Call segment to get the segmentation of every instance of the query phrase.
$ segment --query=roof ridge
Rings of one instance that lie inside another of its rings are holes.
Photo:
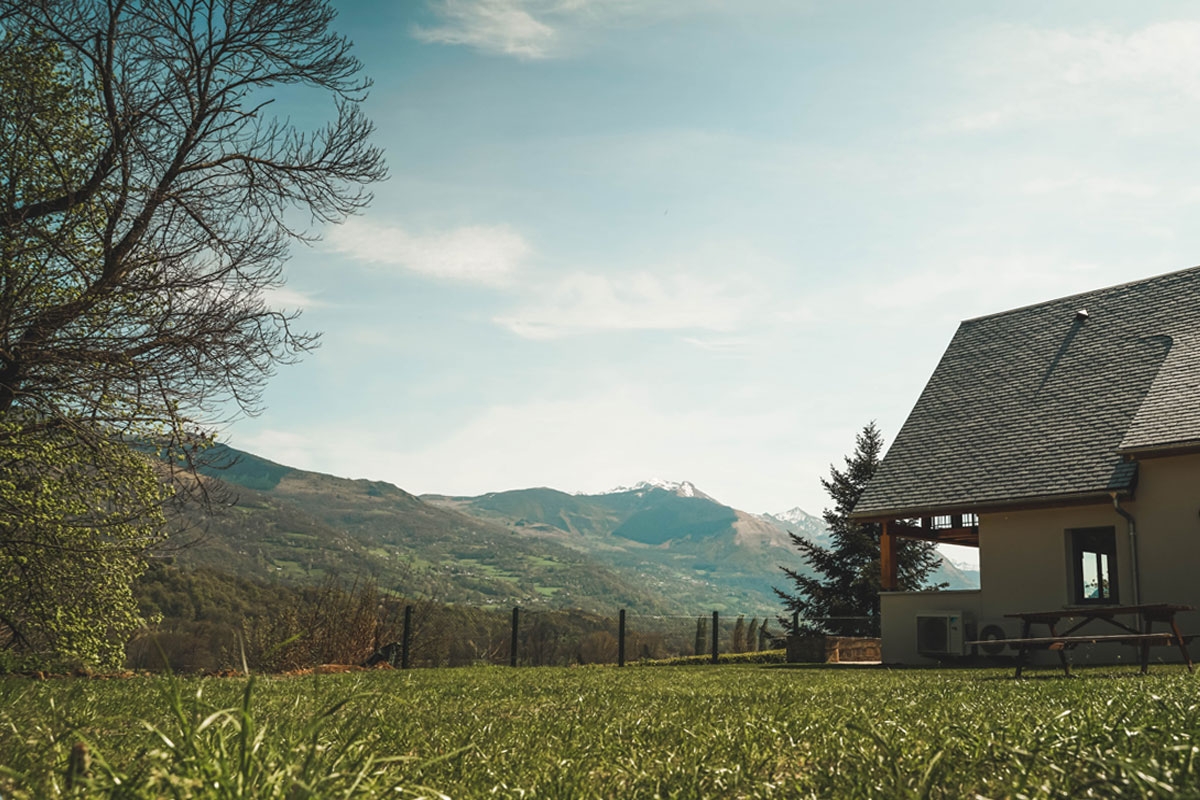
[[[1148,283],[1166,278],[1191,272],[1200,272],[1200,265],[1171,271],[1148,277],[1129,281],[1113,285],[1100,287],[1070,294],[1051,299],[965,319],[960,322],[964,323],[975,322],[1017,312],[1051,305],[1069,300],[1099,293],[1117,290]]]

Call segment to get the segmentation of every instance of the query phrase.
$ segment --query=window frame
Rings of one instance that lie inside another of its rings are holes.
[[[1071,595],[1070,601],[1072,605],[1119,605],[1120,591],[1116,528],[1112,526],[1067,529]],[[1096,597],[1086,596],[1085,558],[1095,556],[1097,583],[1105,593]],[[1101,560],[1101,556],[1107,557],[1107,565]]]

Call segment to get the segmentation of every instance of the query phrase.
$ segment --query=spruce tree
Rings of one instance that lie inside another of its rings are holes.
[[[800,612],[800,630],[792,633],[823,633],[846,636],[879,636],[879,594],[881,587],[880,550],[881,526],[877,523],[857,523],[849,516],[880,462],[883,448],[883,438],[873,420],[857,435],[854,455],[846,457],[844,470],[831,465],[829,478],[820,482],[835,504],[824,511],[824,520],[830,533],[830,546],[823,547],[804,537],[791,533],[790,537],[813,574],[809,575],[785,566],[780,568],[794,584],[795,594],[775,589],[789,613]],[[897,550],[899,590],[927,589],[926,579],[941,561],[933,542],[899,539]],[[790,621],[781,618],[786,628]]]

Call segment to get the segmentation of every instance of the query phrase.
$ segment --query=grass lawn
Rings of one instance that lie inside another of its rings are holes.
[[[1158,666],[1146,677],[1129,668],[1081,668],[1076,679],[1046,670],[1018,682],[1008,670],[884,670],[723,665],[717,667],[543,668],[473,668],[254,679],[0,680],[0,797],[11,798],[100,797],[326,798],[343,797],[559,798],[760,797],[1000,798],[1161,797],[1200,798],[1200,682],[1180,667]],[[88,776],[67,787],[68,760],[80,740],[91,750]]]

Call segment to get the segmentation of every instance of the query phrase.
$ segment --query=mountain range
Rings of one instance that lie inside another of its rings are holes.
[[[788,535],[789,531],[824,544],[829,538],[822,520],[797,508],[777,514],[752,514],[726,506],[686,482],[646,481],[597,495],[572,494],[544,487],[474,496],[414,495],[386,482],[348,479],[291,468],[222,445],[210,451],[203,473],[219,502],[183,512],[174,558],[183,565],[205,566],[243,576],[291,582],[318,582],[331,572],[345,577],[374,576],[382,589],[407,596],[478,605],[572,608],[604,613],[623,607],[636,613],[696,615],[713,610],[766,616],[779,614],[781,606],[771,587],[787,588],[779,565],[805,569]],[[973,576],[945,562],[933,579],[961,589],[973,586]]]

